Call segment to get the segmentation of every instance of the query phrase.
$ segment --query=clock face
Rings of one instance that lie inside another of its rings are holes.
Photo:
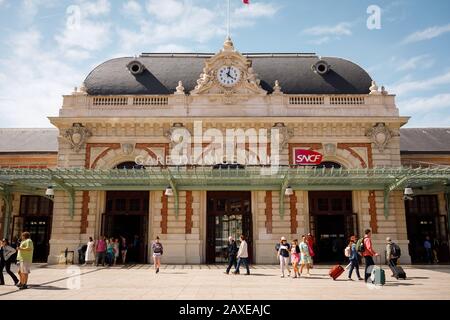
[[[231,87],[235,85],[240,79],[241,75],[241,73],[239,69],[233,66],[223,66],[218,70],[217,74],[218,80],[220,84],[227,87]]]

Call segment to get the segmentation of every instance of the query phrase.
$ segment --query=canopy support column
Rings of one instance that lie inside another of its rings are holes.
[[[285,207],[284,200],[285,192],[289,184],[289,180],[288,173],[286,173],[282,183],[279,195],[279,212],[281,219],[283,219],[285,211]]]
[[[75,208],[75,192],[74,188],[65,184],[63,180],[55,178],[52,178],[52,180],[56,185],[62,189],[68,194],[69,198],[69,215],[72,220],[74,218]]]
[[[9,186],[5,186],[4,185],[3,190],[0,194],[5,204],[4,220],[4,224],[3,237],[7,239],[8,239],[9,235],[9,230],[11,217],[12,209],[12,203],[13,199],[12,198],[12,194]]]

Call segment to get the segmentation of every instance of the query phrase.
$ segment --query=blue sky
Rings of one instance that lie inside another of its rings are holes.
[[[119,56],[132,56],[144,52],[215,52],[220,48],[226,33],[226,0],[69,0],[0,0],[0,127],[51,127],[46,117],[57,115],[64,94],[70,94],[75,86],[80,86],[89,71],[105,60]],[[243,5],[241,0],[232,0],[231,34],[236,47],[240,52],[314,52],[322,56],[336,56],[350,59],[365,68],[380,86],[384,85],[389,92],[397,94],[397,102],[401,115],[412,116],[409,127],[450,127],[450,1],[399,0],[395,1],[371,0],[325,0],[317,1],[295,0],[250,0],[250,6]],[[367,9],[372,4],[381,8],[381,30],[368,30],[366,22],[369,16]]]

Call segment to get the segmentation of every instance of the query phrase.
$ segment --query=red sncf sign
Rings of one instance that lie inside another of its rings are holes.
[[[300,165],[317,165],[321,163],[322,161],[323,155],[317,152],[310,150],[300,149],[296,149],[294,155],[295,153],[295,164]]]

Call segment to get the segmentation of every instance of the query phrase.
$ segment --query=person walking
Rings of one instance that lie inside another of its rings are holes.
[[[100,266],[99,265],[101,262],[102,266],[105,266],[105,259],[107,246],[106,241],[106,237],[102,236],[101,236],[99,240],[97,240],[95,245],[96,259],[96,266]]]
[[[115,266],[120,253],[119,246],[119,239],[115,238],[117,239],[114,239],[113,247],[114,255],[114,261],[113,265]]]
[[[310,276],[310,266],[312,262],[309,250],[309,247],[307,243],[306,237],[304,234],[302,237],[302,241],[299,246],[300,248],[300,253],[301,257],[300,262],[301,264],[299,277],[303,273],[303,269],[306,265],[307,272],[307,276]]]
[[[398,244],[394,243],[389,236],[386,239],[386,260],[389,266],[395,269],[398,263],[398,259],[400,258],[401,254],[401,250]]]
[[[15,285],[19,284],[19,280],[10,269],[11,263],[14,262],[12,258],[16,252],[16,249],[15,249],[9,245],[9,243],[7,239],[3,239],[1,242],[0,253],[0,285],[5,285],[3,273],[3,269],[6,269],[7,274],[11,277]]]
[[[240,244],[237,256],[238,259],[236,268],[234,272],[232,273],[237,274],[239,274],[240,265],[243,264],[245,265],[247,271],[246,275],[250,275],[250,271],[248,261],[248,246],[244,235],[240,235]]]
[[[299,272],[298,265],[300,261],[300,248],[298,244],[298,240],[296,239],[294,240],[293,241],[291,247],[291,262],[293,267],[294,273],[294,278],[297,278],[297,275],[299,275]]]
[[[115,239],[111,238],[107,241],[107,248],[106,252],[107,262],[108,266],[112,266],[114,261],[114,240]]]
[[[85,261],[84,265],[86,265],[90,263],[94,264],[95,262],[95,242],[94,242],[92,237],[89,237],[89,241],[87,243],[87,247],[85,255]]]
[[[281,273],[281,277],[284,278],[285,274],[285,268],[286,268],[288,272],[288,276],[290,276],[291,272],[290,268],[289,267],[289,259],[291,246],[287,243],[287,239],[283,236],[284,237],[281,237],[280,241],[275,247],[277,258],[279,261]]]
[[[20,290],[26,289],[28,288],[27,284],[28,282],[29,274],[31,271],[32,260],[33,256],[34,246],[33,242],[30,238],[30,232],[23,232],[21,236],[22,240],[19,247],[17,248],[18,252],[17,259],[19,263],[19,270],[18,275],[19,273],[20,283],[16,286],[18,286]]]
[[[127,245],[127,241],[125,237],[121,236],[120,238],[121,238],[120,246],[121,254],[122,263],[125,264],[126,264],[127,251],[128,249]]]
[[[306,239],[306,243],[308,244],[310,257],[311,257],[311,262],[310,267],[312,270],[313,266],[313,262],[315,254],[314,249],[315,244],[315,240],[312,234],[310,233],[308,233]]]
[[[348,280],[353,280],[352,277],[353,270],[355,270],[358,280],[363,280],[360,275],[359,268],[359,254],[357,250],[356,245],[357,240],[355,236],[351,236],[350,241],[346,250],[349,250],[349,257],[350,267],[348,275]]]
[[[426,236],[426,238],[424,242],[424,247],[426,255],[426,262],[430,263],[430,265],[433,261],[432,254],[432,246],[431,241],[429,236]]]
[[[155,273],[159,273],[160,265],[161,267],[161,257],[163,254],[163,246],[160,241],[160,238],[157,236],[151,247],[153,252],[153,256],[154,262]]]
[[[228,266],[225,272],[226,274],[230,274],[228,273],[233,265],[235,269],[237,265],[237,256],[238,250],[236,242],[232,236],[229,236],[228,247],[227,249],[228,253],[228,259],[229,261]]]
[[[374,256],[379,256],[379,254],[374,251],[371,239],[371,232],[370,228],[365,230],[365,235],[363,241],[364,247],[364,251],[362,254],[365,260],[365,275],[364,279],[366,283],[372,274],[369,272],[370,266],[376,265],[373,259]]]

